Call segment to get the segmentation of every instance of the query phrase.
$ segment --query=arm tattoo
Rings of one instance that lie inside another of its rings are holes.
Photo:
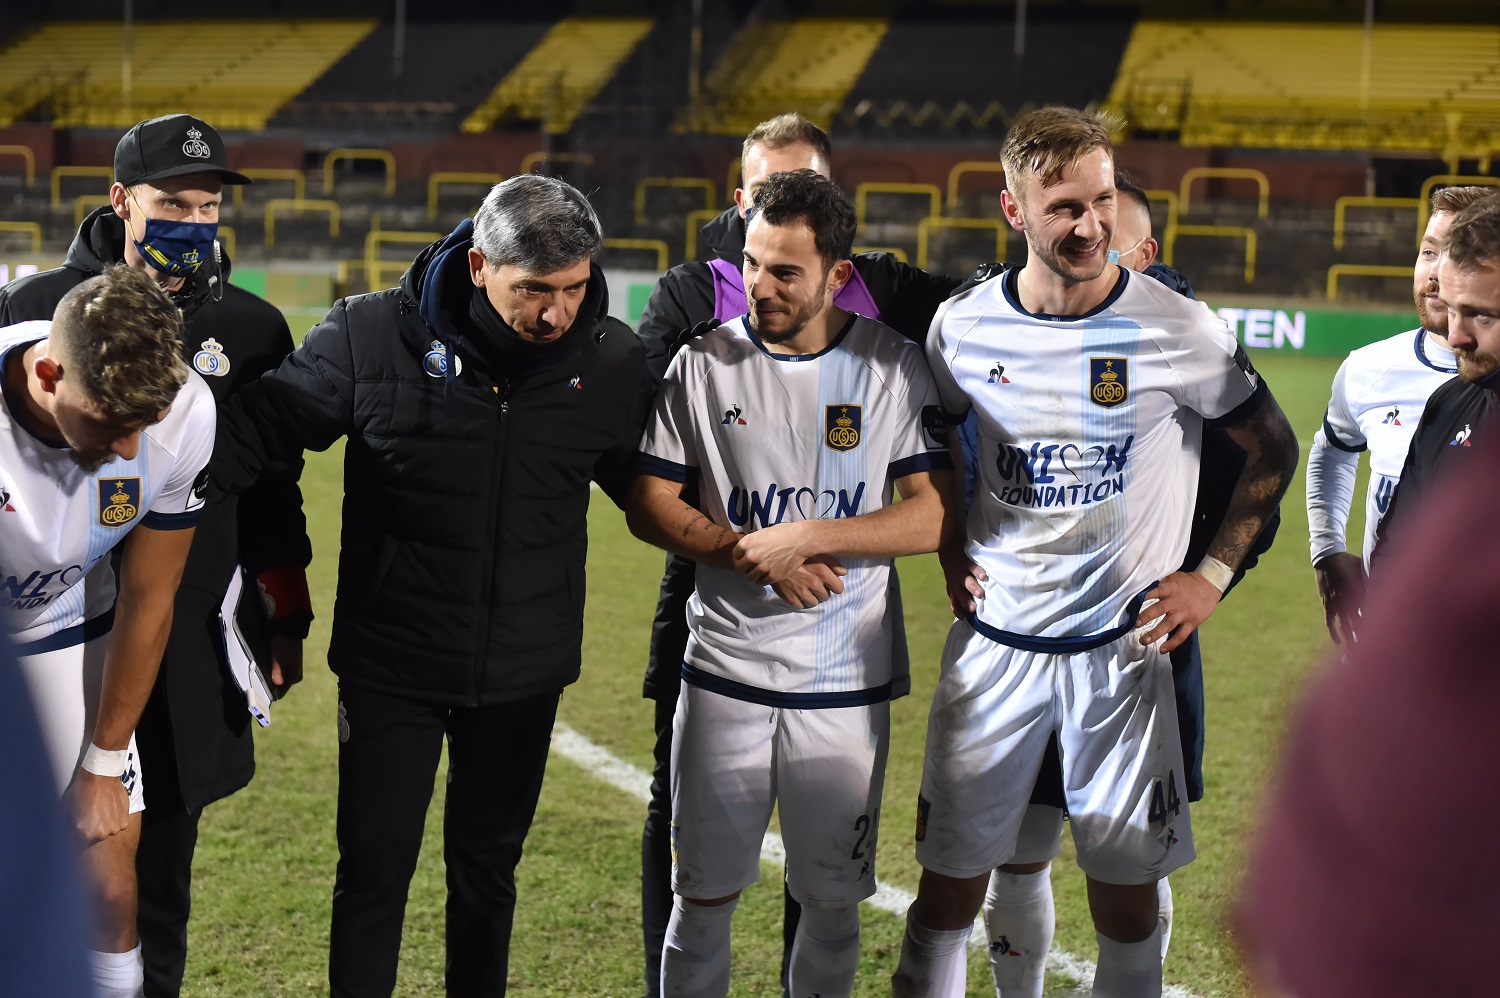
[[[681,534],[683,538],[686,538],[697,524],[705,518],[702,513],[697,513],[683,528]]]
[[[1280,407],[1270,395],[1245,421],[1227,427],[1230,433],[1247,451],[1247,461],[1234,490],[1224,518],[1209,549],[1209,554],[1228,565],[1238,567],[1264,526],[1276,509],[1295,472],[1300,452],[1294,433]]]

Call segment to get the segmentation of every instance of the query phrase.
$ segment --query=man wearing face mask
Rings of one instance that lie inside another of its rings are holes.
[[[514,870],[538,801],[558,699],[580,673],[590,481],[620,502],[653,392],[644,349],[627,325],[610,317],[604,275],[593,262],[603,243],[598,217],[579,190],[552,178],[527,173],[493,187],[473,219],[421,252],[398,287],[340,301],[282,365],[227,405],[211,475],[228,490],[346,437],[342,547],[329,664],[339,677],[338,871],[333,895],[329,977],[334,996],[390,996],[395,985],[405,905],[442,748],[449,747],[443,843],[448,887],[446,984],[448,995],[504,995],[516,890]]]
[[[300,469],[293,467],[266,477],[242,495],[211,506],[202,514],[175,602],[172,627],[156,683],[136,731],[143,767],[151,771],[136,866],[139,889],[139,927],[148,997],[178,994],[185,960],[192,860],[202,808],[248,784],[254,770],[250,717],[244,695],[230,676],[220,635],[219,610],[232,576],[242,566],[265,596],[271,619],[271,683],[283,690],[301,677],[301,647],[311,616],[304,570],[311,556],[296,478]],[[0,326],[33,319],[49,319],[67,291],[118,262],[150,275],[183,313],[183,360],[200,375],[219,403],[281,361],[293,347],[288,327],[279,309],[229,282],[230,262],[216,239],[223,187],[251,181],[229,168],[224,142],[214,128],[192,115],[174,114],[138,123],[117,144],[110,202],[85,218],[62,266],[0,287]]]

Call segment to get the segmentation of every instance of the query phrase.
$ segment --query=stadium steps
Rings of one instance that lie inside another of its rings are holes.
[[[456,129],[461,118],[477,106],[545,35],[554,21],[409,23],[405,32],[401,75],[393,73],[394,26],[383,24],[369,34],[271,119],[271,127],[341,126],[368,122],[389,127],[392,123],[433,124],[445,129]]]
[[[615,18],[566,18],[553,26],[504,78],[490,95],[467,116],[460,127],[467,132],[483,132],[506,120],[539,121],[548,134],[565,134],[585,107],[606,84],[650,30],[654,21],[643,17]]]
[[[837,124],[873,135],[955,133],[1003,133],[1016,113],[1030,105],[1059,104],[1076,107],[1102,102],[1109,92],[1136,19],[1132,10],[1092,9],[1088,34],[1079,34],[1074,10],[1038,6],[1029,13],[1024,56],[1015,57],[1015,20],[1006,9],[986,13],[969,7],[943,15],[926,10],[894,19],[843,104]],[[1053,64],[1060,53],[1068,53],[1069,73],[1039,71]]]
[[[786,111],[798,111],[827,129],[887,32],[888,22],[881,18],[806,18],[793,21],[754,21],[746,25],[704,81],[704,99],[699,107],[686,109],[679,120],[678,131],[740,136],[762,121]]]
[[[0,53],[0,124],[8,124],[44,102],[49,104],[54,126],[123,129],[143,119],[190,109],[222,129],[261,130],[277,109],[306,87],[374,28],[374,20],[302,21],[150,21],[135,26],[128,97],[123,80],[124,36],[120,22],[74,22],[46,24]]]
[[[1184,144],[1318,148],[1424,150],[1445,155],[1482,153],[1500,143],[1500,26],[1377,25],[1371,34],[1367,75],[1364,32],[1359,25],[1142,21],[1135,29],[1108,99],[1138,128],[1179,133]]]

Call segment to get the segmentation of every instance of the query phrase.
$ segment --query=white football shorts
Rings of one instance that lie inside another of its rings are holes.
[[[779,805],[789,891],[802,905],[837,907],[856,903],[874,894],[876,844],[889,734],[889,702],[853,707],[798,709],[762,706],[683,684],[675,716],[671,760],[673,815],[673,890],[687,898],[708,900],[732,895],[758,880],[761,845],[775,805]]]
[[[30,694],[52,765],[59,796],[67,789],[88,746],[96,719],[101,691],[105,653],[109,638],[106,634],[78,644],[19,658],[19,665]],[[129,814],[144,810],[143,784],[137,746],[132,733],[125,772],[120,776],[130,798]]]
[[[1142,647],[1137,629],[1108,644],[1085,652],[1052,654],[1019,650],[990,640],[959,619],[949,632],[930,716],[921,795],[918,806],[917,858],[924,868],[955,878],[976,878],[1005,863],[1018,861],[1018,836],[1048,738],[1058,732],[1065,796],[1080,867],[1096,881],[1125,885],[1147,883],[1164,877],[1195,859],[1185,788],[1170,661],[1156,646]]]

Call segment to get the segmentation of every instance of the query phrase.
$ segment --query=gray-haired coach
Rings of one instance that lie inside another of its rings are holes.
[[[333,996],[390,995],[395,984],[404,908],[444,737],[451,747],[443,843],[447,870],[447,986],[449,995],[503,995],[516,893],[513,873],[537,802],[558,699],[580,673],[587,512],[591,479],[619,502],[653,391],[643,349],[628,326],[608,316],[606,283],[593,261],[602,243],[599,221],[583,195],[559,180],[527,174],[495,186],[473,219],[421,252],[397,288],[339,301],[281,367],[240,392],[224,416],[213,472],[221,489],[242,489],[260,473],[347,437],[341,557],[329,661],[339,680],[338,868],[332,915],[330,982]]]

